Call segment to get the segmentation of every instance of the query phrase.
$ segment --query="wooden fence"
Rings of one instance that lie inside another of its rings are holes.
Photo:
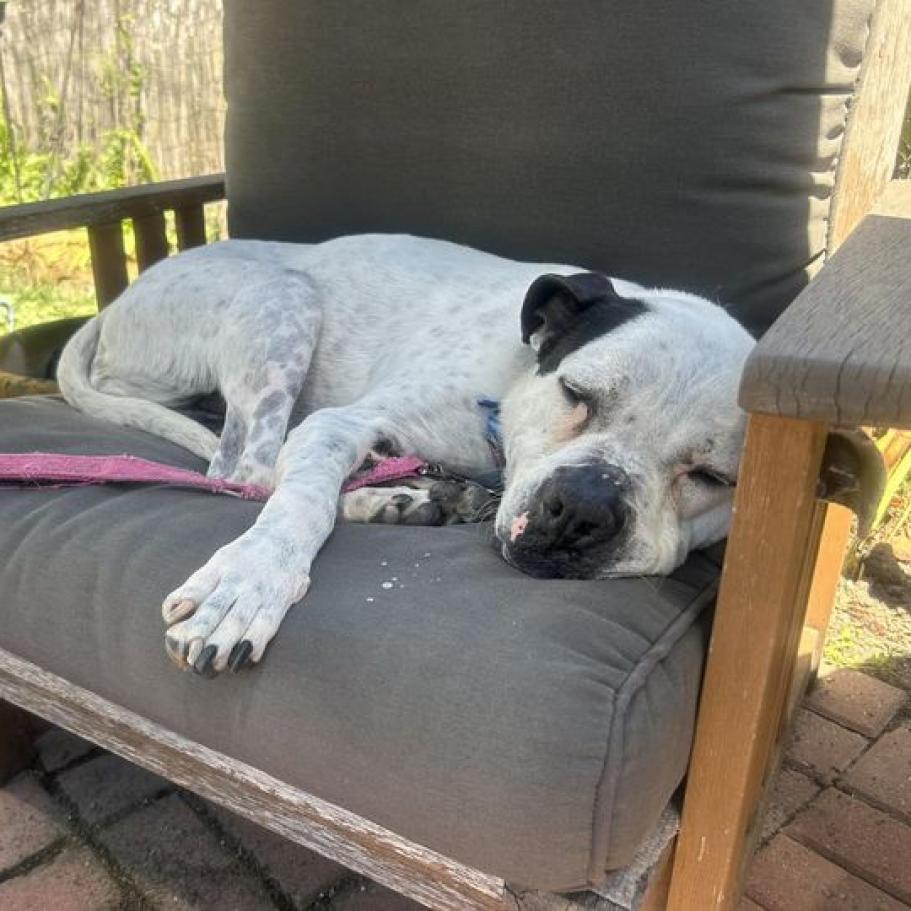
[[[225,109],[221,81],[222,67],[221,0],[8,0],[1,48],[10,117],[23,148],[66,154],[84,144],[97,148],[103,137],[114,130],[126,130],[140,138],[161,178],[182,177],[223,170],[222,135]]]

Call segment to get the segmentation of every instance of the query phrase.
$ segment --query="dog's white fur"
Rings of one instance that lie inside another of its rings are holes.
[[[754,340],[720,308],[696,296],[611,280],[618,295],[643,301],[648,311],[569,353],[556,370],[539,374],[534,347],[521,344],[518,319],[527,288],[542,273],[569,275],[582,270],[567,265],[514,262],[455,244],[406,236],[364,235],[309,246],[233,240],[183,253],[149,268],[116,302],[74,336],[61,357],[58,381],[67,400],[79,409],[174,440],[211,461],[210,474],[275,486],[252,529],[220,550],[163,602],[169,653],[192,666],[205,651],[214,670],[223,670],[238,643],[249,641],[252,661],[259,661],[289,607],[307,592],[312,561],[336,522],[340,486],[378,440],[469,476],[496,467],[478,398],[502,399],[507,483],[495,526],[507,560],[544,480],[559,466],[604,462],[621,466],[630,477],[631,526],[623,547],[592,575],[669,573],[693,549],[721,539],[728,530],[731,490],[711,477],[735,478],[745,423],[736,401],[738,376]],[[166,407],[217,388],[227,400],[226,424],[221,439]],[[583,411],[565,396],[566,384],[591,394]],[[306,416],[284,439],[292,413]]]

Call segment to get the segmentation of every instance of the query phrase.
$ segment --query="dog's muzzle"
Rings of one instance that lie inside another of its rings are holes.
[[[629,476],[619,467],[604,462],[584,465],[560,467],[543,482],[534,496],[527,512],[514,521],[509,539],[504,545],[504,554],[507,560],[526,573],[543,578],[593,578],[602,573],[614,560],[626,536],[631,517],[628,499],[631,484]]]

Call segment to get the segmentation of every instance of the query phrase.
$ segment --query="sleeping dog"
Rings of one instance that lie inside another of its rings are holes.
[[[590,578],[669,573],[692,551],[726,536],[746,419],[736,403],[739,376],[754,339],[720,307],[688,293],[651,289],[565,265],[514,262],[451,243],[407,236],[363,235],[310,245],[232,240],[186,252],[156,264],[68,342],[57,375],[66,401],[83,411],[168,438],[209,461],[209,475],[275,488],[254,526],[221,550],[163,601],[167,651],[178,664],[209,674],[259,661],[287,611],[309,588],[311,564],[336,522],[341,484],[377,445],[436,463],[463,477],[497,468],[498,448],[490,439],[487,399],[501,402],[504,489],[494,528],[504,558],[519,569],[540,577]],[[362,490],[341,512],[414,520],[432,497],[433,490]],[[221,438],[171,408],[215,389],[225,398],[226,414]]]

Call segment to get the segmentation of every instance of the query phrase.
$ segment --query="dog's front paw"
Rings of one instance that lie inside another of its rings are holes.
[[[179,666],[205,676],[214,676],[228,668],[237,672],[249,664],[260,661],[267,646],[277,631],[289,607],[306,593],[310,580],[306,574],[296,573],[288,565],[288,553],[282,561],[280,548],[268,539],[249,533],[221,549],[206,564],[166,598],[162,606],[163,619],[169,627],[164,638],[168,656]]]

